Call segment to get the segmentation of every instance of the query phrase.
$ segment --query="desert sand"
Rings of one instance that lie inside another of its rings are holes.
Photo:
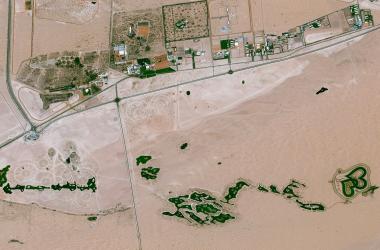
[[[136,234],[133,226],[134,216],[132,210],[112,214],[104,217],[100,217],[95,221],[88,221],[86,216],[64,214],[40,208],[34,205],[29,205],[13,204],[2,202],[0,205],[0,217],[2,228],[0,239],[0,248],[9,250],[18,249],[55,249],[59,250],[70,249],[138,249],[138,244]],[[13,242],[16,240],[20,242]]]
[[[271,65],[239,72],[122,100],[119,108],[113,103],[59,119],[44,129],[38,142],[25,142],[22,138],[0,150],[0,165],[12,165],[9,177],[12,184],[48,184],[69,181],[85,182],[91,175],[96,177],[98,188],[96,193],[37,191],[15,192],[11,195],[0,193],[0,223],[4,229],[0,237],[0,249],[164,249],[205,249],[209,250],[250,249],[380,249],[380,235],[378,228],[380,199],[377,192],[372,196],[358,197],[346,205],[334,192],[330,182],[337,168],[346,169],[362,161],[371,167],[371,183],[380,185],[379,147],[380,131],[379,99],[380,91],[377,59],[380,55],[376,41],[380,40],[380,32],[376,31],[364,37],[315,53]],[[193,188],[207,190],[218,197],[222,197],[226,188],[240,179],[244,178],[252,186],[241,191],[230,210],[236,218],[223,224],[196,226],[175,218],[161,215],[163,211],[174,211],[174,207],[168,202],[168,198],[186,193]],[[290,179],[297,179],[308,186],[300,192],[307,201],[320,202],[326,206],[326,212],[305,212],[293,202],[277,195],[256,191],[257,184],[286,186]],[[127,80],[118,86],[119,96],[124,97],[184,80],[192,73],[164,76],[148,80]],[[148,164],[160,168],[157,180],[143,180],[135,160],[139,155],[150,155],[154,158]],[[79,169],[65,162],[73,146],[80,157]],[[100,99],[86,105],[91,106],[114,96],[106,92]],[[54,44],[51,48],[40,47],[41,54],[56,50],[61,44]],[[329,89],[321,95],[315,94],[322,86]],[[88,221],[89,215],[97,215],[97,221]],[[70,49],[81,44],[74,42],[66,46]],[[42,20],[46,24],[55,26],[54,21]],[[213,74],[208,70],[199,70],[205,75]],[[186,149],[180,150],[182,143],[189,143]],[[54,156],[48,155],[51,148],[55,150]],[[1,110],[1,120],[8,119]],[[131,8],[138,8],[137,1]],[[100,45],[94,41],[94,49]]]
[[[96,15],[84,24],[80,25],[71,23],[66,23],[48,19],[44,19],[36,17],[34,21],[33,52],[33,56],[48,53],[60,51],[86,51],[107,50],[109,47],[109,31],[110,9],[110,0],[101,0],[96,4],[99,5]]]
[[[7,98],[7,89],[5,80],[6,54],[6,45],[7,41],[6,36],[0,36],[0,122],[0,141],[3,142],[23,132],[23,128],[24,124],[20,118],[15,115],[14,111],[14,107],[10,105],[10,98]],[[0,3],[0,32],[3,34],[7,34],[7,1],[1,0]]]
[[[15,2],[14,24],[13,31],[13,46],[12,50],[13,54],[12,69],[12,73],[16,74],[20,65],[23,61],[28,59],[31,55],[32,51],[32,38],[33,32],[32,27],[33,23],[32,18],[32,11],[26,11],[24,5],[25,1],[19,0]]]
[[[153,184],[136,176],[136,201],[143,249],[358,249],[377,249],[380,245],[380,236],[377,229],[379,199],[376,194],[372,197],[360,197],[351,204],[343,204],[341,199],[335,194],[329,181],[338,168],[345,169],[360,162],[367,163],[372,169],[371,180],[374,184],[380,182],[379,159],[379,132],[378,97],[379,91],[375,60],[380,51],[372,41],[380,39],[380,33],[376,32],[354,43],[329,49],[328,53],[317,53],[278,65],[284,67],[289,63],[294,66],[307,64],[302,73],[289,78],[270,92],[247,101],[229,111],[210,115],[191,125],[173,129],[176,117],[165,105],[160,106],[151,101],[160,97],[147,96],[146,101],[166,111],[148,112],[144,118],[134,122],[134,115],[128,112],[125,116],[130,135],[137,131],[162,131],[161,135],[153,137],[141,136],[141,140],[129,140],[130,159],[142,154],[153,155],[152,165],[162,168],[158,180]],[[240,178],[249,179],[254,183],[286,185],[292,177],[303,182],[309,187],[303,191],[303,196],[310,201],[319,201],[326,205],[328,211],[321,213],[304,212],[294,204],[281,198],[251,190],[243,191],[236,205],[237,220],[222,226],[195,227],[172,218],[164,218],[160,213],[170,208],[167,198],[185,193],[192,188],[201,188],[221,196],[224,188]],[[214,88],[203,88],[201,92],[179,98],[179,110],[184,106],[188,108],[180,113],[194,112],[195,107],[186,103],[191,102],[195,105],[206,98],[210,103],[224,99],[225,91],[216,92]],[[221,88],[229,84],[234,75],[213,82]],[[314,95],[322,85],[330,89],[323,95]],[[250,84],[255,84],[255,78],[246,79],[248,71],[239,76]],[[171,98],[170,93],[162,93],[160,104]],[[179,146],[186,141],[190,147],[182,152]],[[127,101],[124,106],[135,105],[133,101]],[[236,81],[236,89],[242,84]],[[269,78],[268,83],[274,80]]]
[[[303,0],[281,1],[271,0],[265,1],[257,0],[253,0],[253,2],[261,2],[263,25],[263,29],[268,33],[280,34],[290,29],[308,22],[325,15],[353,4],[353,2],[324,0],[317,1],[309,0],[305,1]],[[256,6],[260,6],[260,4],[256,4]]]

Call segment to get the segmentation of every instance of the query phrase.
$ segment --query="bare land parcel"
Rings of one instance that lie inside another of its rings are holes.
[[[46,19],[55,20],[62,22],[77,24],[83,24],[90,21],[96,14],[98,10],[99,6],[98,2],[95,0],[91,1],[75,0],[55,1],[57,0],[36,0],[36,10],[35,12],[38,18]]]
[[[96,4],[98,9],[94,15],[84,15],[80,17],[86,16],[86,22],[76,16],[63,16],[55,15],[59,9],[62,1],[55,2],[55,5],[49,4],[53,8],[46,14],[50,17],[47,19],[36,16],[34,19],[33,50],[33,56],[60,51],[85,51],[108,50],[109,46],[110,6],[110,0],[98,0]]]
[[[222,0],[210,0],[209,4],[212,34],[214,36],[230,34],[240,34],[244,32],[251,32],[252,29],[251,24],[251,19],[248,1],[242,1],[230,0],[226,1]]]
[[[259,0],[250,0],[253,14],[255,11],[254,6],[262,10],[263,28],[266,33],[274,33],[278,35],[291,29],[297,26],[327,14],[354,4],[349,2],[325,0],[316,1],[312,0],[293,0],[289,1],[267,0],[263,1]]]

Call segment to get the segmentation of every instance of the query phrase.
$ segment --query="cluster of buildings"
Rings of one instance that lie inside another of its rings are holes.
[[[360,9],[358,4],[356,4],[291,29],[279,35],[271,34],[267,34],[263,31],[216,37],[211,37],[211,47],[205,49],[197,48],[194,44],[201,39],[210,36],[204,32],[198,32],[201,36],[186,37],[186,33],[182,34],[186,29],[192,30],[188,26],[193,22],[186,18],[181,18],[174,22],[171,29],[176,29],[186,38],[176,40],[172,32],[173,37],[165,37],[165,51],[156,56],[146,57],[131,59],[128,52],[135,49],[126,43],[115,44],[113,48],[114,60],[115,65],[125,65],[125,71],[128,75],[142,78],[151,77],[161,73],[166,73],[175,71],[181,65],[192,61],[192,68],[195,68],[196,58],[204,56],[209,51],[211,51],[210,60],[228,60],[231,64],[231,57],[247,57],[254,61],[267,59],[272,55],[283,53],[333,36],[360,29],[372,26],[374,25],[373,18],[370,10],[364,10]],[[134,24],[129,24],[128,33],[128,37],[132,37],[139,41],[140,47],[144,47],[146,51],[151,50],[147,42],[151,32],[151,25],[149,21],[140,21]],[[164,24],[165,28],[164,32],[168,32],[167,29],[164,15]],[[203,25],[199,31],[203,31]]]
[[[170,72],[175,71],[170,68],[170,63],[167,54],[163,54],[149,58],[139,58],[131,59],[129,56],[129,51],[134,49],[133,46],[129,46],[128,44],[123,43],[121,44],[117,44],[113,46],[113,56],[115,65],[125,65],[126,70],[125,71],[128,75],[143,78],[151,77],[162,72]],[[128,30],[128,37],[133,38],[139,42],[139,46],[144,48],[145,52],[151,50],[147,41],[150,34],[150,21],[140,21],[135,25],[130,23]]]
[[[326,38],[329,37],[317,36],[321,33],[329,30],[330,37],[336,35],[351,31],[369,27],[374,25],[373,17],[370,10],[360,9],[358,4],[356,4],[322,17],[292,29],[279,35],[271,34],[265,34],[264,31],[254,32],[252,41],[243,34],[232,38],[219,40],[220,44],[217,48],[213,50],[213,60],[230,59],[235,48],[236,49],[244,49],[244,56],[252,58],[252,61],[259,60],[268,59],[268,56],[286,52]],[[310,33],[317,34],[313,37],[318,37],[313,41],[305,40],[305,35]],[[344,23],[344,27],[334,27],[335,23]],[[331,24],[330,19],[340,19],[339,21]]]

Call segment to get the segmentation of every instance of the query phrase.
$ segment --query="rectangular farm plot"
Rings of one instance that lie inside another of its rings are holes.
[[[210,7],[211,31],[212,35],[215,36],[229,34],[233,34],[247,32],[251,32],[251,20],[249,6],[249,2],[245,0],[230,0],[226,1],[222,0],[218,0],[209,3]]]
[[[171,42],[175,41],[188,40],[198,38],[207,37],[209,36],[208,19],[208,9],[206,1],[198,1],[196,2],[184,3],[180,4],[170,5],[163,6],[162,11],[164,20],[165,42]]]
[[[162,12],[160,7],[155,9],[147,9],[130,12],[118,12],[113,15],[112,46],[114,46],[115,55],[123,57],[123,60],[131,60],[139,58],[148,58],[165,53],[163,39]],[[116,65],[119,60],[116,60]]]

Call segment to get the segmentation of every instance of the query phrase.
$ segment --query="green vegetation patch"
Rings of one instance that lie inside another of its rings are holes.
[[[85,82],[88,83],[97,79],[98,75],[96,72],[97,71],[91,70],[85,70]]]
[[[183,143],[180,147],[181,150],[183,150],[187,148],[188,147],[188,143]]]
[[[175,23],[176,28],[181,29],[181,30],[185,28],[187,25],[188,21],[184,18],[179,20]]]
[[[217,200],[214,197],[205,193],[199,192],[193,192],[190,196],[189,198],[194,201],[196,201],[200,202],[204,200],[212,201]]]
[[[369,194],[374,194],[374,193],[379,187],[374,185],[372,186],[365,191],[362,192],[363,197],[364,196],[367,196]]]
[[[100,92],[101,90],[101,88],[96,84],[94,83],[90,85],[90,87],[82,89],[82,92],[84,96],[90,96]]]
[[[79,57],[75,57],[74,59],[74,63],[77,67],[81,67],[82,68],[84,66],[81,62]]]
[[[142,155],[136,158],[136,165],[139,166],[141,164],[145,164],[152,159],[152,156],[146,155]]]
[[[245,186],[249,186],[246,182],[242,181],[238,181],[234,186],[228,188],[228,194],[224,198],[224,200],[219,199],[210,193],[206,191],[193,191],[188,194],[172,197],[167,200],[174,205],[176,209],[174,212],[165,211],[161,214],[168,216],[175,217],[182,220],[185,220],[194,225],[208,225],[227,222],[236,218],[232,213],[228,211],[227,206],[232,205],[227,203],[223,200],[229,201],[237,197],[237,193]]]
[[[218,223],[223,223],[227,221],[236,218],[229,213],[222,204],[217,198],[207,192],[195,191],[188,194],[169,198],[168,201],[176,206],[176,211],[172,212],[164,211],[166,212],[161,213],[166,216],[176,217],[179,219],[187,220],[190,224],[206,225]]]
[[[156,74],[164,74],[177,72],[175,70],[169,67],[168,68],[160,69],[155,71]]]
[[[158,168],[157,168],[150,166],[151,167],[143,168],[141,170],[141,176],[146,179],[148,180],[152,179],[156,179],[159,171],[161,170]]]
[[[22,185],[16,184],[15,186],[11,186],[10,183],[8,183],[6,175],[10,168],[10,164],[0,171],[0,187],[4,186],[3,187],[3,191],[7,194],[11,194],[16,190],[22,192],[26,190],[32,190],[43,191],[48,189],[56,191],[59,191],[63,189],[67,189],[71,191],[79,190],[82,191],[88,190],[92,190],[94,193],[97,189],[95,177],[88,179],[87,184],[88,185],[81,186],[83,185],[78,185],[75,181],[74,183],[66,182],[68,183],[62,185],[58,184],[52,184],[51,186],[33,185]]]
[[[223,50],[231,48],[231,43],[234,42],[234,41],[230,39],[225,39],[227,40],[221,40],[220,43],[221,49]]]
[[[10,168],[10,165],[7,165],[7,166],[0,170],[0,187],[1,187],[5,184],[7,183],[7,174]]]
[[[230,203],[230,200],[232,200],[236,198],[238,194],[238,193],[244,186],[249,187],[249,184],[247,182],[243,181],[239,181],[234,185],[236,186],[230,187],[228,188],[228,192],[224,197],[226,203]]]
[[[257,188],[258,191],[263,192],[269,192],[269,190],[265,187],[260,184],[259,185]]]
[[[260,184],[257,188],[257,190],[262,192],[269,193],[269,191],[274,194],[278,195],[282,195],[286,199],[294,201],[299,207],[305,210],[312,211],[325,211],[325,207],[324,205],[320,203],[316,203],[304,202],[302,199],[301,195],[297,192],[299,188],[304,188],[307,186],[306,185],[300,182],[295,180],[291,180],[289,184],[283,188],[282,192],[279,192],[277,186],[271,184],[269,188],[268,188]]]
[[[96,221],[97,220],[97,216],[90,216],[86,218],[88,219],[86,220],[91,221]]]
[[[335,174],[332,180],[333,187],[336,194],[345,200],[351,200],[355,198],[359,194],[363,194],[361,195],[366,196],[369,194],[373,194],[379,187],[371,185],[370,176],[370,168],[366,164],[360,163],[346,170],[338,169]]]
[[[91,177],[93,178],[88,179],[87,184],[86,186],[82,186],[78,185],[74,182],[75,183],[71,183],[67,182],[66,184],[62,185],[59,184],[55,185],[51,185],[51,189],[61,191],[59,190],[65,189],[69,189],[67,190],[73,191],[77,189],[81,190],[79,191],[92,190],[92,192],[95,192],[97,189],[96,183],[95,181],[95,177]]]

